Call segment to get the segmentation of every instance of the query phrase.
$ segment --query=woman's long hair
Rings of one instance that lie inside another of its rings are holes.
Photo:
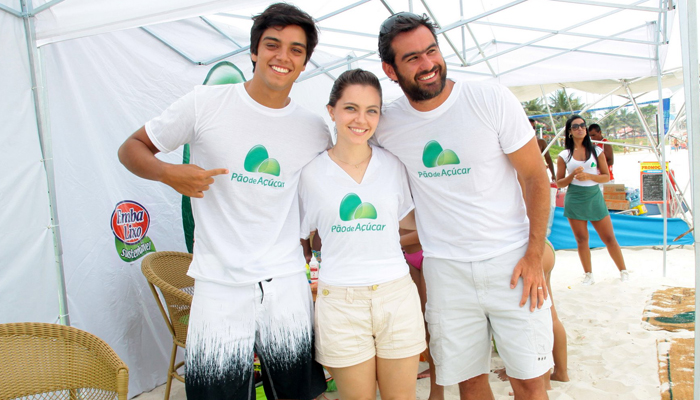
[[[579,119],[583,120],[584,123],[586,123],[585,119],[578,115],[573,115],[567,119],[565,127],[565,147],[569,152],[567,163],[573,156],[574,147],[574,143],[573,138],[571,134],[571,126],[574,120]],[[592,154],[596,154],[595,146],[592,142],[590,136],[588,132],[588,127],[586,127],[586,135],[584,139],[582,144],[586,152],[586,156],[585,160],[588,160]]]

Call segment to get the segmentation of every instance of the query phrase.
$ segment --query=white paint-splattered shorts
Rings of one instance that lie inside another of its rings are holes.
[[[313,360],[313,306],[311,294],[305,272],[290,276],[275,278],[249,285],[232,287],[204,281],[196,281],[187,337],[185,374],[187,397],[191,399],[231,399],[250,400],[255,399],[253,371],[254,352],[258,354],[262,367],[263,381],[268,399],[309,399],[317,397],[326,387],[322,367]]]
[[[553,366],[552,354],[553,332],[549,297],[541,309],[531,312],[529,299],[523,307],[519,307],[523,289],[522,277],[514,289],[510,289],[510,280],[515,266],[524,255],[527,245],[506,253],[483,261],[465,262],[425,257],[423,267],[427,293],[426,316],[430,334],[430,347],[431,355],[436,366],[437,384],[445,386],[459,383],[490,371],[491,351],[491,337],[495,340],[499,354],[505,365],[508,376],[517,379],[531,379],[542,375]]]

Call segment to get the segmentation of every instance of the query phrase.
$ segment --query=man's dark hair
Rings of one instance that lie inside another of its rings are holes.
[[[258,48],[263,32],[271,27],[282,28],[292,25],[298,26],[304,30],[306,37],[306,56],[305,65],[310,59],[315,48],[318,43],[318,29],[312,17],[295,6],[284,3],[276,3],[271,5],[264,11],[260,14],[253,17],[253,26],[251,27],[250,50],[251,54],[258,55]],[[255,70],[256,61],[253,61],[253,70]]]
[[[401,12],[391,16],[384,21],[380,28],[378,44],[380,59],[384,62],[395,68],[396,66],[395,59],[396,55],[392,47],[392,43],[395,37],[400,34],[405,32],[409,32],[421,26],[425,26],[429,29],[437,44],[436,26],[430,22],[428,16],[424,14],[421,16],[407,12]]]
[[[589,131],[593,130],[595,131],[602,132],[602,130],[599,124],[594,124],[596,123],[588,125],[588,129]]]
[[[529,118],[529,122],[532,123],[536,123],[536,120],[532,118]]]
[[[348,86],[355,85],[359,85],[372,87],[376,89],[379,95],[380,101],[380,106],[381,108],[382,90],[378,77],[371,72],[360,69],[354,69],[343,72],[335,81],[330,93],[328,105],[332,107],[336,106],[337,102],[342,96],[344,91]]]

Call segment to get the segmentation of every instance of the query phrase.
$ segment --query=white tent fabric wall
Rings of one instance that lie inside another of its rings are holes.
[[[0,265],[0,323],[26,321],[56,322],[58,318],[58,293],[49,207],[47,181],[39,143],[27,52],[27,47],[22,20],[0,11],[0,94],[0,139],[6,149],[0,161],[0,167],[4,172],[0,178],[0,198],[3,205],[0,209]]]
[[[157,183],[136,178],[120,165],[116,157],[116,150],[127,136],[169,103],[188,91],[197,81],[194,68],[167,49],[152,45],[152,39],[144,32],[130,30],[57,43],[43,47],[55,159],[57,197],[62,223],[66,288],[72,325],[90,332],[105,340],[130,367],[130,393],[137,394],[163,382],[170,351],[169,335],[140,270],[140,259],[129,263],[120,260],[111,228],[111,214],[119,201],[130,200],[140,204],[150,213],[150,228],[146,234],[158,250],[185,250],[179,208],[180,196]],[[181,162],[181,155],[173,154],[165,158],[172,162]],[[182,84],[188,76],[192,79],[190,85]]]

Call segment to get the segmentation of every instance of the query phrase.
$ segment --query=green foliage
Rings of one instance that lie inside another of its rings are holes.
[[[546,107],[542,104],[541,99],[537,98],[532,100],[522,103],[524,109],[527,115],[538,115],[546,113]]]
[[[551,146],[549,150],[550,156],[552,159],[556,168],[557,160],[558,156],[561,151],[564,150],[564,147],[559,146],[555,144]]]
[[[618,140],[637,145],[648,145],[647,137],[635,137],[645,130],[635,109],[631,107],[624,107],[602,120],[597,119],[604,117],[607,112],[585,113],[580,114],[589,124],[596,123],[600,125],[604,136],[611,140],[617,139],[617,132],[626,129],[629,133]],[[541,117],[537,119],[539,125],[545,125],[544,134],[549,135],[554,135],[564,126],[572,111],[581,110],[586,106],[581,99],[573,94],[568,94],[563,88],[550,94],[546,99],[552,113],[567,113],[554,117],[555,128],[550,127],[551,121],[549,117]],[[548,109],[541,98],[522,103],[523,108],[528,116],[546,114]],[[647,125],[651,131],[652,135],[656,135],[656,121],[655,116],[657,107],[654,103],[641,107],[642,114]],[[555,147],[553,146],[550,151],[551,157],[555,159]],[[623,151],[622,147],[613,146],[615,152]]]
[[[647,138],[645,137],[640,137],[620,139],[609,139],[610,142],[621,143],[626,143],[641,146],[648,146],[649,142]],[[618,153],[622,153],[625,151],[623,146],[613,146],[613,152]],[[635,148],[628,148],[629,152],[642,151],[648,151],[643,149]]]
[[[573,94],[568,94],[564,89],[560,89],[549,96],[547,100],[550,110],[553,114],[563,112],[568,113],[566,114],[553,117],[555,125],[554,129],[550,126],[552,121],[548,118],[539,118],[538,122],[546,126],[545,132],[553,135],[564,126],[566,121],[571,114],[571,111],[575,111],[583,109],[586,105],[578,97]],[[542,99],[540,98],[521,103],[528,116],[533,115],[547,114],[547,108]],[[585,113],[584,116],[586,119],[589,113]]]

